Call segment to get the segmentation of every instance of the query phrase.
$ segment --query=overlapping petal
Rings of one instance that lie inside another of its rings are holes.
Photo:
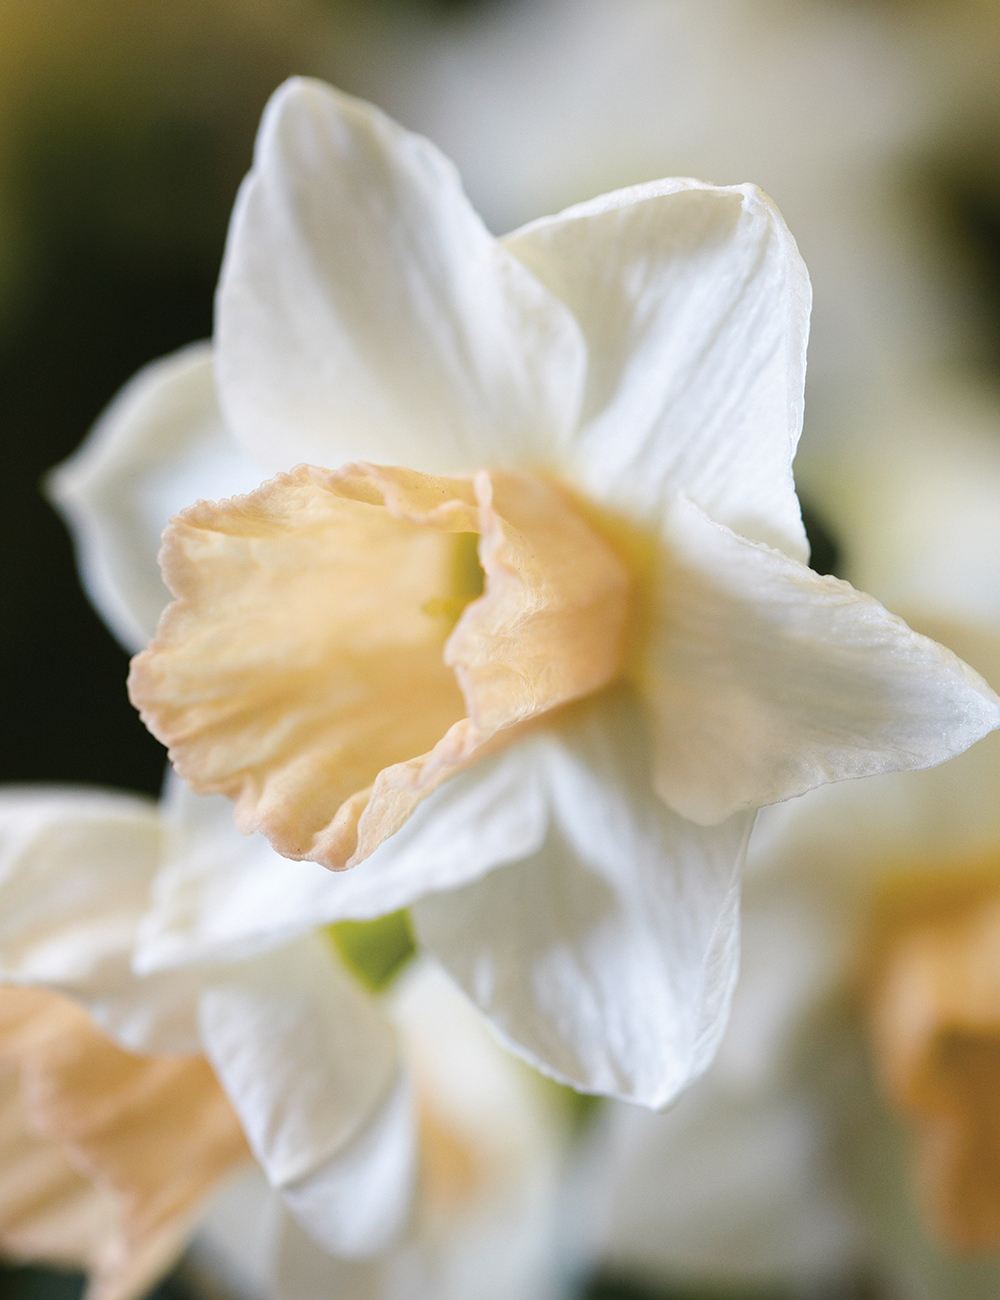
[[[196,1019],[197,998],[213,971],[203,966],[141,979],[133,977],[132,961],[140,926],[151,901],[153,882],[162,860],[166,838],[163,821],[152,799],[81,789],[12,788],[0,794],[0,978],[9,982],[61,990],[85,1003],[94,1019],[121,1044],[135,1051],[196,1053],[200,1050]]]
[[[198,1014],[205,1050],[240,1117],[257,1159],[312,1234],[337,1253],[364,1254],[381,1249],[399,1229],[409,1208],[413,1155],[405,1094],[400,1094],[396,1036],[369,999],[340,966],[330,943],[315,935],[260,961],[240,979],[215,981],[203,994]]]
[[[679,497],[668,515],[669,558],[660,572],[661,599],[645,665],[645,688],[654,721],[658,791],[678,813],[708,825],[741,810],[789,798],[828,781],[935,765],[959,753],[1000,725],[1000,701],[982,678],[949,651],[914,632],[875,601],[833,577],[822,577],[777,551],[742,539]]]
[[[567,1279],[579,1276],[579,1226],[562,1229],[562,1174],[570,1119],[555,1092],[541,1086],[533,1073],[499,1047],[480,1016],[433,961],[414,962],[388,996],[412,1072],[420,1139],[417,1198],[404,1236],[378,1257],[332,1255],[285,1213],[279,1219],[262,1200],[264,1190],[247,1183],[230,1190],[209,1221],[198,1252],[216,1276],[242,1278],[241,1291],[280,1300],[386,1300],[390,1297],[433,1296],[437,1300],[555,1300],[568,1294]],[[260,1247],[247,1259],[247,1221],[262,1223]]]
[[[148,800],[83,791],[11,792],[0,799],[0,897],[7,922],[0,932],[0,974],[25,986],[25,996],[52,997],[49,987],[71,992],[118,1042],[136,1051],[195,1054],[202,1074],[209,1055],[264,1168],[294,1209],[321,1239],[348,1242],[355,1229],[362,1244],[397,1227],[408,1206],[412,1141],[404,1103],[398,1100],[398,1047],[395,1033],[379,1005],[347,976],[327,941],[310,936],[270,952],[288,933],[250,950],[211,954],[219,960],[189,960],[178,969],[136,975],[131,968],[157,865],[177,839],[176,828]],[[366,1196],[368,1218],[353,1213]],[[106,1051],[126,1055],[108,1041]],[[87,1018],[68,1002],[72,1016]]]
[[[580,424],[565,461],[565,472],[584,493],[647,525],[657,521],[677,491],[683,490],[710,515],[750,538],[778,546],[798,559],[808,554],[790,466],[802,425],[805,354],[811,296],[808,276],[793,239],[774,205],[755,186],[717,187],[682,179],[659,181],[608,194],[530,224],[501,241],[575,314],[588,346],[587,388]]]
[[[416,930],[511,1046],[539,1068],[583,1090],[622,1096],[663,1108],[708,1065],[723,1029],[736,972],[738,877],[753,816],[742,814],[715,828],[702,828],[673,815],[652,790],[652,761],[642,716],[630,695],[622,690],[577,706],[577,714],[538,738],[539,776],[550,811],[548,832],[540,850],[465,887],[418,902],[413,913]]]
[[[170,517],[192,501],[252,490],[264,475],[237,447],[224,428],[215,395],[211,345],[195,344],[146,367],[129,382],[104,414],[81,449],[49,476],[47,488],[73,531],[81,575],[89,597],[126,648],[137,651],[150,639],[169,596],[157,564],[160,536]]]
[[[497,866],[533,853],[543,841],[548,814],[539,774],[539,745],[530,737],[524,743],[478,762],[474,769],[458,774],[428,797],[399,831],[350,872],[332,873],[317,864],[281,859],[262,836],[243,837],[233,827],[231,804],[226,800],[193,795],[173,785],[171,825],[184,839],[157,878],[154,899],[139,936],[135,963],[146,972],[224,956],[251,955],[321,923],[349,919],[369,919],[407,906],[425,893],[453,888]]]
[[[81,789],[10,787],[0,793],[0,979],[21,983],[43,983],[75,990],[109,988],[125,977],[135,932],[149,901],[152,881],[160,861],[163,831],[154,801],[140,797]]]
[[[548,463],[575,423],[582,389],[585,348],[573,317],[514,256],[495,242],[467,201],[453,167],[429,142],[405,131],[372,107],[314,81],[292,80],[275,93],[264,116],[251,173],[237,202],[218,294],[216,343],[221,407],[243,447],[272,472],[302,461],[332,467],[354,460],[374,460],[438,474],[515,464]]]

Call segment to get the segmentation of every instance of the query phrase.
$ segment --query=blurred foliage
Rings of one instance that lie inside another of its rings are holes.
[[[264,0],[178,0],[169,6],[137,5],[131,0],[46,0],[0,0],[0,374],[6,509],[0,513],[0,611],[7,634],[0,643],[0,673],[7,686],[2,780],[53,780],[109,784],[156,792],[162,778],[164,752],[139,723],[125,696],[126,657],[89,606],[78,585],[68,537],[38,491],[41,474],[72,451],[106,403],[139,366],[210,331],[213,294],[232,200],[249,163],[260,110],[274,86],[293,71],[309,70],[306,47],[319,59],[315,4]]]
[[[564,1103],[569,1111],[571,1131],[578,1135],[588,1130],[596,1121],[598,1116],[605,1107],[606,1099],[598,1095],[578,1092],[567,1086],[554,1084],[564,1096]]]
[[[810,567],[820,575],[831,574],[841,577],[842,549],[829,524],[810,502],[800,497],[800,502],[804,526],[810,546]]]
[[[975,296],[980,326],[980,359],[989,362],[995,369],[1000,368],[1000,178],[972,171],[946,180],[944,190],[953,232],[965,252],[969,271],[968,277],[970,293]]]
[[[86,1280],[81,1274],[27,1267],[5,1267],[0,1264],[0,1300],[82,1300]],[[201,1300],[180,1278],[167,1278],[148,1294],[147,1300]]]
[[[844,1281],[807,1289],[729,1288],[688,1287],[681,1283],[671,1286],[657,1286],[611,1274],[601,1274],[589,1283],[580,1300],[876,1300],[877,1293],[866,1280]]]
[[[437,16],[456,16],[479,10],[508,10],[528,4],[531,0],[376,0],[374,7],[383,9],[389,12],[405,10]],[[327,0],[331,5],[342,7],[343,0]]]
[[[875,1293],[863,1283],[846,1283],[838,1286],[805,1292],[764,1290],[688,1289],[682,1287],[654,1288],[643,1283],[610,1275],[601,1275],[584,1286],[579,1300],[874,1300]],[[81,1275],[34,1268],[0,1268],[0,1300],[82,1300],[84,1281]],[[201,1300],[180,1274],[166,1279],[148,1296],[146,1300]]]
[[[407,912],[403,910],[373,920],[365,921],[341,921],[328,926],[327,931],[345,964],[375,993],[386,988],[415,954],[416,948]]]

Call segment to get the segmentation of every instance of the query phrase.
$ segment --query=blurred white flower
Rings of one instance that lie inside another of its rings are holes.
[[[145,1292],[183,1249],[193,1216],[212,1189],[249,1155],[239,1122],[203,1056],[139,1056],[123,1051],[95,1026],[81,1007],[45,989],[7,986],[0,988],[0,1244],[5,1258],[82,1269],[89,1274],[88,1300],[127,1300]]]
[[[266,1263],[265,1279],[250,1275],[248,1294],[265,1284],[284,1300],[308,1300],[317,1275],[327,1297],[391,1299],[510,1294],[545,1300],[562,1295],[585,1245],[557,1231],[569,1116],[546,1084],[491,1041],[480,1019],[440,973],[423,966],[403,976],[388,1005],[365,992],[341,962],[328,935],[299,927],[144,976],[131,970],[143,962],[145,931],[156,931],[162,880],[192,861],[212,863],[226,877],[231,907],[238,914],[254,891],[253,857],[274,856],[265,844],[240,837],[222,800],[201,800],[176,785],[165,803],[89,791],[9,789],[0,798],[0,1042],[5,1168],[0,1184],[0,1246],[22,1258],[83,1266],[92,1273],[92,1300],[133,1300],[171,1265],[219,1181],[252,1152],[280,1200],[256,1249]]]
[[[380,1007],[343,968],[328,938],[304,931],[243,950],[242,959],[196,962],[143,977],[131,969],[142,960],[142,931],[154,916],[158,875],[198,853],[227,858],[235,870],[246,845],[239,837],[202,836],[208,812],[182,790],[160,810],[149,800],[74,790],[12,791],[3,796],[2,923],[0,927],[0,979],[7,983],[48,989],[80,1000],[100,1027],[127,1050],[161,1055],[178,1053],[206,1057],[239,1117],[254,1154],[292,1209],[329,1249],[363,1253],[384,1246],[408,1214],[412,1165],[411,1116],[395,1033]]]
[[[305,461],[344,469],[297,468],[241,499],[192,506],[168,529],[163,562],[179,599],[133,671],[133,694],[195,789],[232,795],[242,829],[261,828],[286,855],[353,869],[319,883],[309,869],[259,870],[256,895],[239,914],[223,904],[226,874],[190,862],[172,875],[140,961],[149,972],[194,946],[412,906],[417,934],[525,1058],[573,1086],[664,1106],[709,1063],[721,1032],[735,972],[737,879],[755,808],[835,779],[942,762],[999,724],[997,697],[964,664],[843,583],[811,573],[790,468],[801,417],[809,286],[792,240],[772,205],[754,189],[665,180],[604,196],[494,241],[474,215],[445,159],[372,108],[312,82],[289,82],[270,103],[233,223],[219,292],[215,368],[223,417],[217,411],[207,351],[183,353],[137,378],[56,489],[79,527],[94,596],[133,638],[163,600],[149,564],[150,499],[238,491],[261,474]]]
[[[906,369],[956,355],[977,343],[962,305],[962,278],[934,224],[933,204],[918,200],[913,179],[963,95],[994,90],[981,68],[996,65],[996,48],[986,21],[966,22],[970,9],[986,13],[992,5],[928,5],[922,22],[911,5],[846,5],[832,0],[618,0],[537,0],[531,5],[480,7],[459,22],[389,45],[384,57],[359,70],[365,94],[435,141],[458,163],[472,199],[492,229],[502,230],[603,189],[662,174],[689,174],[723,182],[751,177],[778,203],[809,265],[816,293],[810,361],[810,437],[821,400],[836,431],[847,409],[845,382],[854,404]],[[980,62],[980,76],[961,78],[975,60]]]
[[[350,1260],[321,1251],[284,1212],[275,1213],[265,1186],[244,1181],[224,1198],[202,1223],[193,1258],[205,1272],[220,1278],[238,1295],[278,1300],[465,1300],[471,1295],[480,1300],[548,1300],[563,1295],[583,1268],[588,1244],[563,1220],[568,1114],[529,1069],[499,1048],[467,1001],[432,963],[418,962],[401,976],[389,999],[389,1009],[399,1027],[418,1099],[421,1139],[421,1163],[411,1228],[395,1247],[370,1260]],[[261,1223],[255,1259],[246,1252],[248,1206]]]

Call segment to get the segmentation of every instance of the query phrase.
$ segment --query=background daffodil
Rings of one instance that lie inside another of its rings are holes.
[[[164,802],[89,790],[9,788],[0,794],[0,1110],[0,1248],[16,1258],[82,1267],[89,1273],[91,1300],[135,1300],[174,1262],[227,1178],[255,1157],[260,1170],[225,1192],[208,1223],[224,1223],[228,1205],[239,1215],[239,1251],[216,1228],[199,1252],[241,1290],[295,1300],[314,1295],[318,1277],[329,1296],[397,1297],[401,1278],[410,1296],[517,1295],[545,1300],[563,1295],[582,1259],[584,1242],[557,1228],[571,1115],[556,1091],[498,1046],[452,983],[429,963],[414,964],[385,998],[362,986],[337,952],[365,963],[357,937],[305,928],[226,946],[149,974],[142,973],[146,935],[156,933],[162,881],[193,861],[227,864],[236,912],[252,897],[256,876],[239,864],[268,846],[244,839],[232,827],[227,808],[189,794],[177,784]],[[262,1218],[252,1250],[247,1241],[248,1191]],[[379,984],[389,971],[370,962],[358,968]]]

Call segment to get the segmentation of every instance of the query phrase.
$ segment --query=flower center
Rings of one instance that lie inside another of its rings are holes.
[[[164,535],[162,570],[177,600],[164,614],[155,641],[134,661],[129,690],[147,725],[167,745],[178,773],[199,793],[224,793],[234,799],[237,824],[245,831],[262,830],[280,853],[342,869],[366,858],[438,784],[545,713],[614,682],[625,668],[631,578],[617,551],[555,484],[535,476],[502,471],[446,480],[395,468],[353,464],[335,472],[303,466],[248,495],[218,504],[201,502],[178,515]]]
[[[450,633],[468,604],[483,595],[485,586],[485,577],[478,555],[478,533],[458,533],[451,538],[452,552],[450,594],[444,597],[433,597],[423,603],[422,610],[430,616],[443,619]]]

